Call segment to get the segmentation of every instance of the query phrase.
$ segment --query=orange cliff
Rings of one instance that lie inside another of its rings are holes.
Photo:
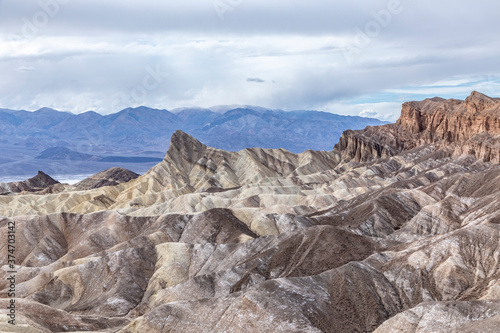
[[[357,162],[392,156],[406,150],[430,144],[434,144],[438,148],[448,147],[453,148],[453,155],[472,155],[481,160],[500,163],[500,98],[492,98],[475,91],[464,100],[435,98],[403,103],[401,115],[395,124],[372,127],[357,131],[345,131],[333,150],[338,152],[344,160],[353,160]]]

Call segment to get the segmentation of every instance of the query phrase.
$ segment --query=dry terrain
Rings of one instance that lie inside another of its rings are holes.
[[[5,332],[350,332],[499,332],[500,322],[500,100],[474,92],[464,101],[435,98],[404,104],[398,123],[345,132],[332,151],[307,151],[297,154],[281,149],[247,149],[235,153],[212,148],[181,131],[174,132],[165,159],[139,178],[120,169],[96,176],[77,186],[46,183],[38,184],[35,192],[19,185],[1,187],[10,193],[0,196],[0,238],[7,240],[9,222],[16,222],[16,326],[8,324],[7,242],[1,242],[2,268],[0,275],[0,331]]]

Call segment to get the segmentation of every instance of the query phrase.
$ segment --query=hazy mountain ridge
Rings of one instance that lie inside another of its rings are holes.
[[[21,180],[41,169],[52,175],[77,174],[93,174],[115,166],[126,168],[142,174],[154,165],[167,149],[171,136],[176,130],[180,129],[198,138],[210,146],[231,151],[237,151],[250,147],[284,148],[293,152],[301,152],[309,149],[330,150],[345,129],[361,129],[369,125],[384,124],[379,120],[359,117],[341,116],[325,112],[311,111],[289,111],[271,110],[260,107],[216,107],[216,111],[200,108],[185,108],[168,111],[144,107],[128,108],[110,115],[102,115],[92,111],[76,114],[61,112],[46,108],[33,112],[0,109],[0,177],[10,177],[18,174]],[[74,152],[64,153],[67,158],[50,160],[51,154],[47,154],[48,159],[34,159],[46,150],[61,146]],[[97,161],[97,157],[118,156],[124,157]],[[92,155],[85,157],[77,158],[77,154]],[[138,154],[150,158],[137,159]],[[151,154],[142,154],[149,150]]]
[[[38,160],[66,161],[64,162],[72,161],[84,161],[107,162],[115,162],[138,163],[142,163],[159,162],[163,159],[160,158],[143,156],[99,156],[81,153],[77,152],[65,147],[52,147],[42,151],[39,155],[34,158]]]
[[[126,109],[110,115],[101,115],[92,111],[79,114],[73,114],[45,108],[34,112],[6,110],[0,108],[0,139],[9,142],[33,146],[33,138],[50,138],[47,142],[38,142],[38,148],[49,148],[53,146],[63,146],[74,148],[91,143],[96,153],[108,146],[119,151],[123,146],[166,149],[171,135],[175,130],[180,129],[203,140],[208,144],[217,148],[235,151],[250,147],[274,148],[281,147],[296,153],[307,149],[328,150],[346,128],[361,129],[368,125],[378,125],[384,123],[378,120],[367,118],[335,115],[330,113],[314,111],[292,111],[288,112],[258,108],[239,108],[220,113],[198,108],[185,108],[174,114],[166,110],[153,109],[144,107]],[[273,135],[284,138],[278,141]],[[235,132],[239,136],[231,137]],[[310,143],[307,147],[303,142]]]

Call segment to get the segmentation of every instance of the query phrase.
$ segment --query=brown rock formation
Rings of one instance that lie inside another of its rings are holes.
[[[439,147],[450,146],[456,155],[470,154],[485,161],[500,162],[500,151],[496,144],[500,133],[500,98],[492,98],[475,91],[463,101],[452,99],[433,98],[418,102],[414,101],[403,104],[401,115],[395,124],[367,128],[360,131],[346,131],[334,149],[340,152],[344,159],[352,159],[357,162],[395,155],[403,151],[427,144],[435,144]]]
[[[128,182],[139,177],[139,175],[129,170],[122,168],[117,167],[113,167],[85,179],[79,182],[74,185],[78,190],[86,190],[98,188],[105,186],[114,186],[119,184]]]
[[[7,183],[0,183],[0,189],[2,192],[0,195],[4,195],[13,193],[28,192],[36,192],[41,191],[59,183],[59,182],[53,179],[48,175],[39,170],[37,175],[31,178],[24,181],[15,182]]]

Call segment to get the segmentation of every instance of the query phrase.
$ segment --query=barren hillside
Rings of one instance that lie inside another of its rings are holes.
[[[2,255],[0,330],[7,332],[440,332],[497,332],[500,322],[500,100],[474,92],[464,101],[435,98],[404,104],[398,123],[345,132],[332,152],[309,150],[297,155],[282,149],[248,149],[232,152],[211,148],[180,130],[174,133],[165,159],[142,176],[120,184],[84,190],[69,186],[58,193],[23,193],[0,196],[0,234],[7,240],[9,222],[16,222],[16,328],[7,323],[9,265]],[[3,242],[1,251],[7,254],[7,242]]]

